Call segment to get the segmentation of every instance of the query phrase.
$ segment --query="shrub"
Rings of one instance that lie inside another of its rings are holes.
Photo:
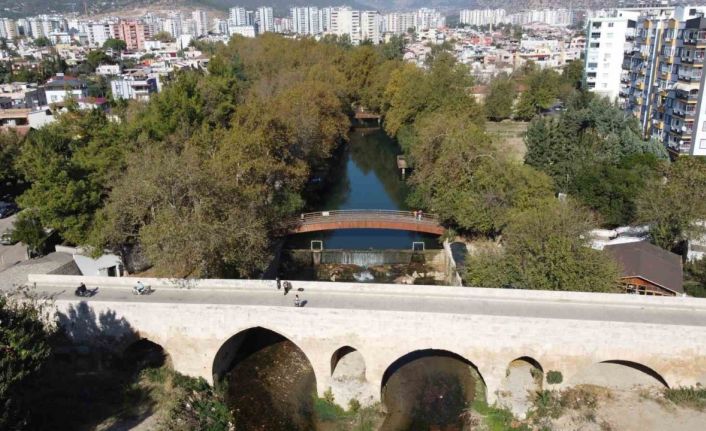
[[[664,396],[669,400],[675,404],[697,409],[702,410],[706,408],[706,388],[698,386],[694,387],[690,387],[668,388],[664,390]]]
[[[552,370],[553,371],[548,371],[546,377],[547,383],[552,384],[558,384],[562,383],[563,379],[563,376],[561,372]]]

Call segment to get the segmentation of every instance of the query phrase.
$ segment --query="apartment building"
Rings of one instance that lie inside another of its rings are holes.
[[[616,16],[592,18],[587,22],[586,49],[585,53],[586,65],[584,71],[584,82],[587,89],[613,101],[618,99],[621,88],[621,80],[624,52],[630,49],[635,36],[636,19],[638,18],[638,12],[617,12]]]
[[[665,9],[643,16],[636,21],[636,41],[625,54],[623,63],[621,99],[622,106],[639,120],[644,136],[657,140],[664,144],[673,156],[684,154],[706,155],[706,105],[703,101],[704,86],[703,71],[706,48],[706,7],[679,6],[673,9]]]
[[[145,35],[145,27],[140,21],[120,21],[117,27],[118,34],[118,38],[125,41],[127,50],[142,50],[144,47]]]

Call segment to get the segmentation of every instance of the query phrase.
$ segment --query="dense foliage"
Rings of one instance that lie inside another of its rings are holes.
[[[533,120],[527,132],[525,140],[527,146],[526,163],[543,171],[553,178],[558,191],[575,194],[587,205],[599,212],[607,225],[613,226],[635,221],[635,198],[654,179],[659,178],[660,160],[666,160],[666,152],[660,144],[654,141],[646,141],[641,138],[637,121],[614,105],[589,93],[581,93],[571,98],[565,112],[553,117],[538,117]]]
[[[610,257],[590,247],[587,232],[595,226],[591,214],[570,201],[566,202],[552,199],[525,210],[514,213],[504,234],[503,248],[490,246],[482,248],[469,256],[467,280],[471,286],[504,287],[547,290],[573,290],[603,292],[616,291],[617,267]]]
[[[705,231],[704,221],[706,217],[706,161],[699,157],[683,157],[670,165],[665,178],[653,183],[649,189],[643,189],[637,201],[638,220],[649,225],[652,242],[663,248],[679,252],[684,252],[684,241],[701,237]]]
[[[19,291],[16,296],[8,296],[7,292],[0,294],[0,429],[6,430],[17,429],[25,429],[29,425],[31,403],[26,388],[37,378],[50,354],[49,339],[53,330],[45,324],[43,305],[32,298],[24,296],[25,291]]]

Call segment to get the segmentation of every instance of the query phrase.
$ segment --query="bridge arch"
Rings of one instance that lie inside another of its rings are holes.
[[[664,377],[653,368],[642,363],[628,360],[616,359],[611,359],[592,364],[578,371],[567,383],[571,385],[590,384],[619,389],[628,389],[635,386],[656,386],[665,388],[669,388],[669,385]]]
[[[157,368],[171,363],[170,356],[163,346],[147,338],[139,338],[124,346],[121,353],[122,359],[122,363],[136,370],[141,370],[147,368]]]
[[[281,331],[262,326],[253,326],[239,331],[221,343],[220,346],[213,359],[212,367],[213,383],[220,381],[225,376],[232,366],[235,361],[245,359],[251,355],[255,349],[265,347],[274,343],[282,341],[288,341],[301,353],[311,367],[312,362],[306,352]],[[255,344],[247,347],[246,342]]]
[[[388,413],[387,420],[403,429],[417,429],[425,423],[440,427],[461,426],[459,420],[467,405],[479,397],[486,402],[486,388],[485,381],[475,364],[464,357],[448,350],[424,349],[407,353],[390,364],[385,371],[381,383],[381,402]]]
[[[226,400],[232,408],[238,409],[238,420],[243,429],[309,429],[314,409],[314,396],[317,392],[317,378],[311,361],[302,348],[290,339],[279,332],[259,326],[255,326],[240,331],[223,342],[213,358],[212,370],[214,383],[221,383],[226,392]]]
[[[375,391],[374,387],[367,378],[367,369],[365,359],[361,352],[357,349],[349,345],[345,345],[335,350],[331,357],[331,373],[329,381],[329,388],[334,396],[335,402],[346,409],[351,399],[355,399],[365,405],[375,402]]]
[[[509,362],[504,376],[502,380],[497,394],[498,402],[519,417],[523,419],[532,406],[533,397],[535,393],[542,390],[544,381],[544,371],[542,366],[538,361],[531,357],[527,356],[521,356]]]

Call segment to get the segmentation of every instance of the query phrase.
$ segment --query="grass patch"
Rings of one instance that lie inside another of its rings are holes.
[[[666,388],[663,393],[666,399],[667,399],[676,405],[701,410],[706,409],[706,388],[698,386],[694,387]]]
[[[464,415],[467,423],[474,429],[480,426],[478,422],[482,421],[488,431],[530,431],[531,428],[528,425],[518,422],[511,412],[506,409],[488,405],[484,400],[476,399]]]
[[[324,394],[324,398],[314,397],[314,410],[317,421],[324,422],[335,425],[335,429],[354,431],[373,431],[378,429],[381,423],[383,416],[379,404],[363,407],[358,401],[353,399],[349,402],[347,411],[336,403],[330,388]]]

